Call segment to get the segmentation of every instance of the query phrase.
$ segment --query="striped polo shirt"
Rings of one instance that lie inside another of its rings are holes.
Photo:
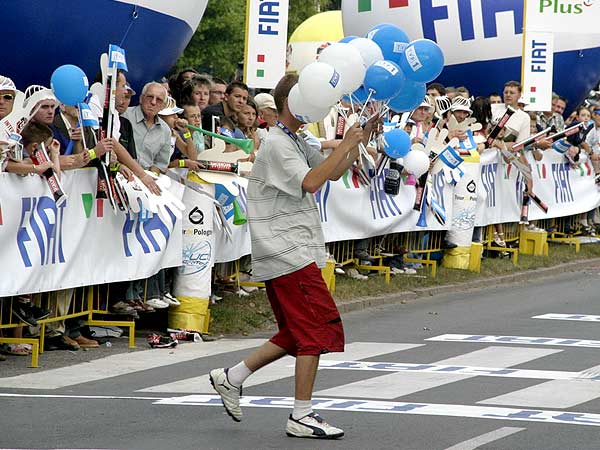
[[[264,144],[258,153],[249,178],[248,192],[248,222],[250,227],[252,251],[252,270],[253,278],[259,281],[270,280],[296,271],[314,262],[320,267],[324,267],[326,260],[325,244],[319,214],[314,195],[303,190],[302,183],[308,172],[322,162],[324,157],[321,153],[311,148],[301,139],[295,139],[277,127],[272,127]]]

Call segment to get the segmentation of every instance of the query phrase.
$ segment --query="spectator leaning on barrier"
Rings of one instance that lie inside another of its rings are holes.
[[[202,124],[201,123],[201,113],[199,108],[196,103],[192,102],[188,102],[180,105],[183,109],[182,117],[187,120],[190,125],[200,128]],[[188,130],[191,132],[193,144],[196,151],[198,155],[205,150],[205,136],[201,132],[194,130]]]
[[[267,93],[259,93],[254,98],[258,111],[258,117],[266,123],[268,127],[273,127],[276,123],[278,115],[274,99],[272,95]]]
[[[509,81],[504,84],[503,98],[505,105],[513,107],[516,111],[510,119],[510,128],[506,128],[510,131],[505,134],[504,142],[519,142],[529,137],[530,133],[530,119],[528,114],[521,110],[518,103],[522,94],[520,82],[515,81]]]
[[[540,131],[550,127],[554,126],[557,132],[563,131],[565,126],[564,120],[561,114],[560,114],[551,110],[549,111],[545,111],[537,113],[537,124]],[[559,97],[557,96],[553,96],[553,101]]]
[[[120,94],[118,90],[115,99],[115,107],[120,115],[120,133],[119,142],[127,151],[133,159],[137,159],[137,155],[133,130],[131,123],[128,119],[122,116],[126,112],[129,107],[132,97],[136,94],[129,84],[125,82],[125,90]],[[118,76],[124,76],[123,74]]]
[[[343,329],[339,313],[318,268],[324,266],[327,258],[318,209],[313,195],[326,181],[339,179],[350,167],[358,155],[358,144],[373,130],[374,120],[368,122],[364,130],[357,124],[351,127],[343,141],[327,158],[307,145],[296,134],[301,124],[289,111],[287,99],[290,90],[298,81],[298,75],[285,75],[277,85],[274,95],[281,121],[270,132],[264,147],[259,151],[251,173],[248,189],[248,219],[251,234],[253,277],[266,282],[267,292],[279,326],[279,333],[243,361],[228,369],[215,369],[210,372],[211,382],[221,397],[225,407],[235,421],[243,419],[240,404],[241,387],[246,378],[262,367],[288,354],[296,357],[296,373],[294,409],[287,423],[286,432],[294,436],[320,438],[337,438],[343,436],[343,431],[324,422],[320,416],[312,411],[311,399],[320,353],[343,351],[344,343]]]
[[[13,110],[16,92],[16,87],[14,83],[10,78],[0,75],[0,120],[3,119],[10,114]]]
[[[157,175],[167,170],[171,154],[171,131],[166,123],[158,117],[158,112],[163,109],[167,97],[167,93],[163,86],[155,82],[150,82],[144,86],[140,98],[140,105],[128,108],[124,115],[131,123],[133,130],[136,149],[139,164],[145,169],[153,172]]]

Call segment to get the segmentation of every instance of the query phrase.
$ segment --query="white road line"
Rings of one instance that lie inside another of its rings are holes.
[[[100,380],[189,361],[197,359],[260,346],[266,340],[262,339],[242,339],[238,340],[220,340],[216,341],[182,345],[173,351],[158,349],[118,354],[87,362],[70,366],[20,375],[12,377],[0,378],[0,387],[26,389],[56,389],[83,383]]]
[[[346,398],[320,398],[316,397],[312,400],[314,410],[332,410],[350,412],[363,412],[438,416],[535,422],[570,425],[600,426],[600,414],[565,411],[524,409],[467,405],[381,401]],[[155,405],[208,406],[217,406],[222,408],[221,398],[217,395],[192,395],[165,399],[154,402]],[[240,402],[241,407],[282,408],[289,409],[293,408],[294,401],[293,397],[253,396],[243,396]]]
[[[524,336],[478,335],[450,334],[446,334],[430,338],[424,340],[429,341],[463,342],[474,343],[484,343],[507,344],[514,344],[556,346],[591,348],[600,348],[600,340],[587,340],[567,338],[528,337]]]
[[[344,353],[335,353],[327,354],[327,359],[332,360],[354,359],[358,360],[406,350],[422,346],[425,344],[379,343],[381,342],[355,342],[346,345]],[[138,392],[192,393],[214,393],[208,378],[208,374],[204,374],[199,376],[138,390]],[[294,376],[294,359],[288,356],[271,364],[252,375],[244,384],[244,388],[246,388]]]
[[[491,367],[461,366],[457,365],[423,364],[384,362],[346,361],[320,360],[319,369],[336,370],[350,370],[383,372],[420,373],[424,374],[429,373],[435,373],[450,376],[458,376],[462,375],[496,377],[534,379],[565,380],[582,379],[582,372],[518,369]],[[600,380],[600,373],[593,376],[583,376],[587,379],[593,379]]]
[[[600,397],[600,383],[594,380],[579,378],[571,380],[555,380],[538,384],[533,386],[488,399],[477,402],[480,404],[503,405],[549,408],[567,408],[596,399]],[[580,373],[583,375],[590,373],[598,373],[600,366],[596,366]]]
[[[459,375],[450,377],[446,374],[429,373],[425,376],[419,373],[407,373],[403,372],[380,376],[359,381],[316,392],[315,395],[328,396],[350,397],[384,399],[392,399],[473,377],[478,375]],[[483,366],[492,365],[503,368],[520,364],[556,353],[562,350],[532,348],[491,346],[486,348],[452,358],[432,363],[438,365]]]
[[[550,313],[531,317],[534,319],[563,320],[570,321],[597,322],[600,322],[600,315],[595,315],[573,314],[565,314]]]
[[[508,427],[504,427],[493,431],[476,437],[466,441],[460,443],[446,449],[447,450],[475,450],[481,446],[498,440],[524,430],[525,428]]]

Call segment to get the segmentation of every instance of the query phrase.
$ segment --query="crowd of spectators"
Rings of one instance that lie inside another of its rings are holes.
[[[267,129],[276,125],[277,109],[272,95],[264,92],[252,96],[252,91],[241,81],[228,82],[187,68],[164,80],[147,82],[140,91],[138,105],[130,105],[136,94],[127,81],[126,72],[118,71],[115,102],[118,114],[115,118],[115,134],[101,139],[92,129],[78,127],[77,109],[59,103],[50,90],[42,85],[25,89],[25,104],[32,101],[29,120],[22,132],[22,158],[7,158],[2,165],[3,170],[24,176],[39,176],[50,168],[57,172],[82,168],[93,163],[95,159],[110,151],[112,168],[128,176],[133,172],[154,194],[160,194],[160,189],[149,172],[157,174],[165,173],[169,167],[183,167],[196,170],[203,151],[212,147],[211,139],[199,132],[188,128],[188,124],[231,137],[254,140],[253,150],[247,159],[253,161],[267,135]],[[500,149],[508,142],[521,141],[533,133],[551,126],[558,131],[577,122],[593,124],[585,141],[568,149],[565,157],[574,162],[582,154],[588,154],[597,172],[600,155],[600,109],[579,107],[566,120],[563,116],[567,103],[563,97],[555,95],[551,112],[523,112],[527,102],[521,95],[521,87],[518,82],[508,81],[501,92],[473,98],[466,87],[446,87],[438,83],[428,85],[427,95],[403,125],[410,134],[413,143],[424,142],[430,129],[447,127],[452,117],[458,124],[473,116],[483,127],[475,133],[481,137],[486,136],[494,125],[493,109],[495,104],[503,103],[517,109],[518,127],[498,137],[491,146]],[[111,288],[110,308],[113,312],[135,318],[142,314],[180,304],[172,294],[172,270],[162,270],[150,278],[114,284]],[[23,336],[25,326],[34,336],[38,320],[65,314],[73,301],[75,290],[67,289],[51,293],[19,296],[10,301],[12,313],[24,326],[10,329],[13,337]],[[83,334],[81,320],[54,321],[46,327],[46,350],[73,350],[98,347],[98,342]],[[11,79],[0,75],[0,121],[12,112],[18,88]],[[325,151],[336,146],[341,136],[317,138],[304,129],[301,137]],[[5,344],[0,347],[0,352],[13,355],[28,355],[32,350],[27,344]],[[581,216],[582,227],[591,235],[600,221],[594,210]],[[39,165],[33,163],[31,155],[42,144],[47,148],[51,160]],[[542,140],[525,150],[538,158],[541,152],[552,148],[551,143]],[[356,245],[356,257],[362,261],[370,261],[364,240]],[[494,242],[500,247],[506,246],[501,223],[495,226]],[[394,263],[394,273],[415,273],[400,260]],[[467,139],[466,131],[460,128],[450,131],[449,138]],[[372,155],[378,158],[377,144],[373,142]],[[484,151],[486,147],[481,138],[478,150]],[[365,277],[354,270],[357,277]]]

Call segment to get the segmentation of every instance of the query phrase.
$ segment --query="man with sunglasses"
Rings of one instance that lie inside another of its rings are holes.
[[[13,109],[16,92],[16,87],[14,83],[10,78],[0,75],[0,120],[5,118],[11,113]]]

